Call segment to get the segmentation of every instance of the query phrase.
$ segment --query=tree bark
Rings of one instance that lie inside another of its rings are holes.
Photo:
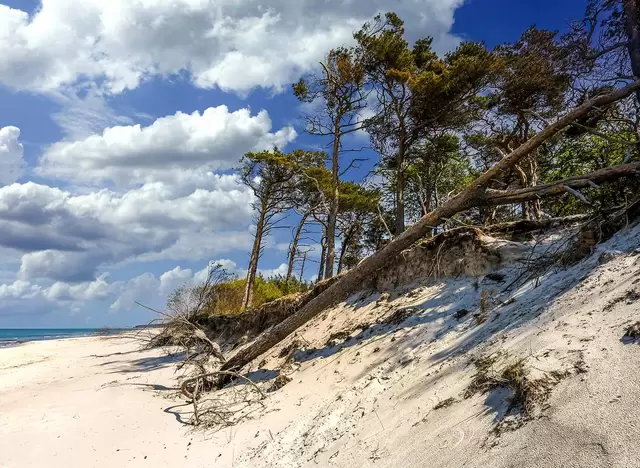
[[[337,273],[338,275],[342,272],[344,257],[351,241],[356,230],[353,225],[352,225],[344,236],[343,238],[338,264]]]
[[[326,236],[326,255],[324,277],[326,279],[332,278],[334,273],[335,253],[335,234],[339,209],[339,199],[340,195],[339,188],[339,163],[340,141],[340,128],[337,124],[334,136],[332,163],[332,197],[330,203],[330,213],[328,214]]]
[[[252,302],[254,285],[257,271],[261,248],[261,243],[264,232],[265,217],[266,211],[265,206],[261,207],[255,233],[254,242],[247,274],[243,298],[242,305],[242,310],[246,310],[250,306]]]
[[[395,235],[397,236],[401,234],[405,231],[405,175],[404,169],[405,159],[405,151],[406,151],[404,130],[401,125],[398,152],[396,174],[396,212]]]
[[[530,166],[531,186],[536,187],[538,184],[538,166],[537,157],[533,157],[530,162]],[[531,203],[534,218],[538,220],[542,218],[542,211],[541,204],[539,199],[534,199]]]
[[[638,9],[637,0],[623,0],[624,16],[624,25],[628,40],[627,49],[630,59],[632,72],[636,78],[640,78],[640,21]],[[636,90],[636,97],[640,103],[640,90]]]
[[[321,239],[321,252],[319,269],[317,277],[316,282],[318,282],[322,281],[324,273],[324,269],[326,258],[326,237],[323,239]]]
[[[517,164],[514,167],[518,175],[520,180],[520,184],[523,189],[527,187],[528,185],[527,181],[527,177],[523,169]],[[526,202],[521,203],[522,218],[525,220],[529,220],[530,218],[529,214],[528,205]]]
[[[299,283],[302,284],[304,280],[304,274],[307,257],[307,252],[305,251],[303,255],[302,265],[301,266],[299,278]]]
[[[475,206],[490,182],[504,173],[513,169],[514,165],[542,145],[545,141],[554,136],[567,127],[576,119],[586,114],[594,107],[607,105],[629,96],[640,88],[640,81],[636,81],[628,86],[612,93],[589,100],[549,125],[529,140],[513,151],[471,183],[466,189],[428,214],[382,249],[363,261],[355,268],[345,273],[343,277],[321,294],[308,303],[293,315],[260,336],[250,345],[240,350],[222,366],[222,370],[238,369],[244,366],[280,342],[297,329],[327,309],[338,303],[360,289],[380,268],[393,262],[401,253],[427,234],[432,227],[441,224],[443,220]]]
[[[292,277],[298,245],[300,240],[301,235],[307,220],[311,213],[310,211],[303,213],[302,217],[298,225],[291,244],[289,251],[288,267],[287,272],[286,279],[287,285]]]

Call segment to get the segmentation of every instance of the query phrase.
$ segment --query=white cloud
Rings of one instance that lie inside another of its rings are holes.
[[[286,275],[288,269],[288,265],[283,263],[279,267],[272,269],[259,269],[259,273],[263,275],[266,278],[279,275]]]
[[[40,292],[40,288],[25,281],[18,280],[10,284],[4,284],[0,285],[0,300],[15,299],[29,299]]]
[[[0,81],[14,88],[47,92],[88,80],[98,83],[108,92],[116,93],[135,88],[147,77],[190,71],[194,84],[205,88],[217,86],[225,90],[246,92],[257,86],[278,89],[286,87],[301,74],[317,64],[329,48],[341,45],[350,40],[352,33],[375,14],[392,9],[407,21],[409,35],[433,35],[440,50],[450,48],[457,42],[449,33],[455,10],[464,0],[400,0],[391,6],[383,0],[360,1],[344,0],[301,0],[297,1],[273,0],[267,5],[257,0],[148,0],[142,1],[118,0],[45,0],[34,14],[0,5]]]
[[[16,182],[22,175],[24,170],[23,151],[23,145],[18,141],[20,136],[20,129],[13,126],[0,127],[0,187],[6,185]]]
[[[125,310],[129,310],[137,304],[134,303],[144,298],[147,304],[152,305],[151,299],[158,296],[158,289],[160,281],[151,273],[146,273],[130,280],[122,286],[122,291],[117,299],[111,305],[109,310],[113,312],[119,312]]]
[[[193,278],[193,273],[191,269],[183,269],[178,266],[173,269],[162,274],[159,278],[159,291],[162,296],[167,296],[176,289],[190,282]]]
[[[196,271],[177,266],[157,276],[151,273],[145,273],[124,281],[113,281],[108,273],[104,273],[94,280],[75,283],[56,281],[45,287],[31,281],[17,280],[12,283],[0,284],[0,317],[8,311],[23,308],[27,302],[39,310],[64,310],[71,311],[72,315],[87,309],[90,303],[94,309],[98,303],[104,303],[110,312],[114,314],[132,311],[143,312],[137,302],[162,310],[166,304],[168,296],[176,289],[184,285],[193,285],[202,283],[207,277],[209,266]],[[212,260],[208,265],[222,265],[229,273],[241,276],[246,275],[246,270],[238,269],[236,262],[228,259]],[[276,269],[261,269],[260,273],[266,277],[286,273],[286,264],[282,264]]]
[[[70,284],[62,282],[56,282],[44,290],[43,295],[49,300],[62,302],[66,301],[79,302],[83,302],[97,300],[101,300],[109,297],[112,293],[109,275],[106,273],[99,276],[95,281],[78,284]]]
[[[197,111],[191,114],[178,113],[157,120],[147,128],[139,125],[109,127],[102,132],[77,141],[65,141],[54,144],[45,153],[41,159],[38,173],[47,176],[77,181],[101,182],[111,180],[121,183],[132,183],[178,177],[176,171],[185,170],[216,171],[234,167],[245,152],[267,149],[276,146],[283,147],[296,137],[295,129],[287,127],[270,134],[272,123],[266,111],[262,111],[253,117],[247,108],[230,113],[226,105],[207,109],[201,114]]]
[[[16,184],[0,188],[0,247],[22,252],[19,278],[25,280],[36,278],[49,278],[55,281],[80,282],[93,280],[99,268],[127,261],[178,258],[182,255],[193,259],[185,249],[193,239],[201,242],[196,248],[200,259],[215,253],[247,248],[249,240],[248,231],[252,213],[252,194],[233,176],[210,175],[206,177],[205,189],[185,186],[176,187],[159,182],[145,185],[122,194],[105,189],[82,195],[74,195],[60,189],[34,183]]]

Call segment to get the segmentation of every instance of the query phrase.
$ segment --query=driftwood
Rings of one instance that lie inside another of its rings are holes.
[[[605,106],[628,97],[640,88],[640,81],[636,81],[631,84],[614,92],[591,99],[547,126],[535,136],[506,156],[494,166],[476,179],[462,192],[426,215],[414,225],[396,238],[386,246],[348,272],[337,282],[303,307],[299,311],[256,339],[254,343],[238,351],[222,366],[221,370],[229,370],[241,368],[280,342],[297,329],[328,308],[345,299],[360,288],[378,269],[391,262],[402,252],[430,232],[433,227],[441,224],[443,220],[474,207],[491,197],[491,193],[487,194],[487,188],[491,182],[510,170],[521,160],[539,147],[547,140],[567,128],[575,120],[585,115],[595,107]]]

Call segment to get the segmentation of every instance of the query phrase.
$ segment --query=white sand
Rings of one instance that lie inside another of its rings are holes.
[[[81,338],[29,343],[14,348],[0,349],[0,464],[2,468],[25,467],[97,467],[182,466],[186,458],[200,462],[190,466],[211,466],[205,462],[212,459],[211,446],[204,446],[199,455],[189,442],[199,437],[185,437],[185,430],[166,409],[181,403],[162,396],[176,393],[170,390],[155,390],[155,385],[170,387],[175,384],[173,363],[159,352],[138,352],[139,344],[126,337]]]
[[[191,432],[177,421],[175,412],[188,419],[189,406],[171,390],[154,389],[176,385],[173,364],[158,352],[139,352],[129,338],[86,338],[36,343],[0,350],[0,467],[101,467],[114,466],[211,467],[302,467],[306,466],[367,467],[640,467],[640,345],[621,342],[625,326],[640,319],[640,300],[621,300],[628,292],[640,288],[640,257],[631,252],[640,245],[640,227],[623,233],[599,249],[590,259],[568,270],[551,273],[511,294],[517,300],[508,306],[497,306],[510,297],[498,292],[520,273],[516,267],[504,269],[505,283],[500,284],[484,279],[476,288],[472,279],[451,280],[427,287],[416,285],[395,294],[389,303],[376,304],[376,296],[352,301],[328,312],[299,331],[298,337],[317,350],[289,372],[293,380],[279,391],[269,394],[264,409],[250,420],[218,432]],[[473,373],[472,358],[502,349],[517,357],[525,357],[534,372],[570,370],[571,374],[555,387],[542,417],[496,439],[490,432],[506,409],[508,395],[501,391],[464,400],[461,396]],[[371,322],[404,307],[418,308],[417,313],[399,326],[375,326],[338,349],[324,346],[329,334],[359,323]],[[477,327],[471,315],[477,310],[483,290],[492,298],[492,310],[486,323]],[[263,369],[276,370],[283,364],[279,352],[293,337],[264,357]],[[607,249],[625,252],[603,266],[598,264],[599,254]],[[458,400],[448,408],[435,410],[433,406],[449,397]],[[452,314],[463,308],[473,312],[458,322]],[[580,374],[574,368],[583,360],[588,372]]]

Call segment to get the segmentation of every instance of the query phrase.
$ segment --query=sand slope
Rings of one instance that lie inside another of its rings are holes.
[[[567,270],[551,271],[511,292],[500,293],[522,270],[518,264],[501,270],[505,278],[448,280],[428,285],[414,284],[392,294],[389,300],[363,294],[320,316],[256,363],[249,375],[265,387],[281,367],[293,381],[267,397],[266,406],[240,425],[215,432],[192,432],[178,421],[188,419],[190,407],[171,389],[177,383],[172,361],[156,351],[139,352],[129,338],[87,338],[30,344],[0,351],[0,467],[170,466],[273,467],[331,466],[342,467],[631,467],[640,466],[640,344],[621,341],[626,326],[640,319],[640,301],[633,292],[640,287],[640,227],[619,234],[587,260]],[[474,372],[473,359],[499,350],[525,359],[534,373],[567,372],[567,376],[554,388],[543,416],[497,438],[491,431],[507,411],[509,392],[497,391],[464,399],[462,395]],[[281,351],[295,340],[304,351],[296,352],[297,363],[285,364]],[[326,344],[333,332],[352,329],[351,338]],[[479,326],[473,317],[483,301],[488,319]],[[410,311],[390,323],[386,319],[404,308]],[[456,402],[436,411],[436,404],[452,397]],[[453,315],[464,308],[470,313],[458,319]],[[361,324],[371,325],[366,331],[356,328]]]

